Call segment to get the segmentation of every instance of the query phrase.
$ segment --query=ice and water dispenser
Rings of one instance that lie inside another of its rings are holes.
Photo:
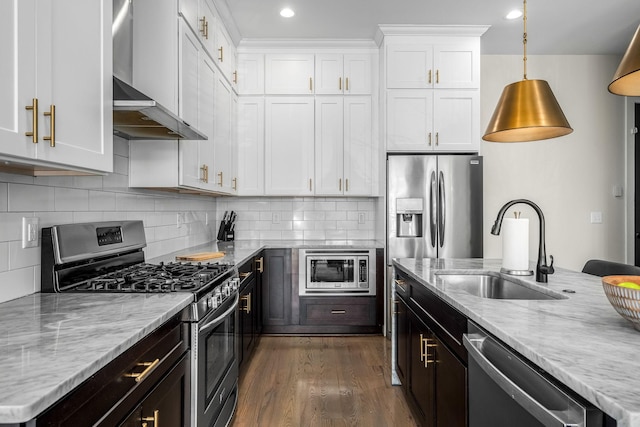
[[[396,223],[397,237],[423,237],[423,198],[398,198],[396,201]]]

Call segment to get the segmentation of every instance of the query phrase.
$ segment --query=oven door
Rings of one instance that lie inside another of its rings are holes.
[[[196,423],[197,427],[226,426],[233,415],[237,398],[237,384],[238,374],[236,333],[238,325],[237,309],[239,298],[237,293],[233,298],[228,299],[213,313],[207,316],[197,324],[197,342],[193,344],[197,359],[195,365],[197,370],[194,376],[197,384],[194,398],[196,402]]]

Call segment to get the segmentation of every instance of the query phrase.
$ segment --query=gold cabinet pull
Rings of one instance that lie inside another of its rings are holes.
[[[153,417],[143,417],[142,416],[141,421],[145,422],[146,421],[150,421],[154,422],[153,427],[160,427],[159,424],[159,410],[154,410]],[[145,424],[142,425],[146,425],[146,422]]]
[[[435,141],[435,145],[438,146],[439,144],[439,134],[440,133],[436,132]]]
[[[32,120],[33,126],[31,132],[25,132],[25,136],[32,136],[32,143],[38,143],[38,99],[33,97],[32,101],[32,105],[25,106],[25,110],[32,111]]]
[[[152,362],[141,362],[137,364],[137,366],[146,367],[142,372],[138,373],[128,373],[123,375],[126,377],[134,378],[136,382],[140,382],[144,380],[155,368],[159,363],[161,359],[156,359]]]
[[[347,78],[349,77],[345,78],[345,90],[348,91],[349,91],[349,78]]]
[[[238,74],[237,70],[233,72],[233,83],[237,84],[238,82]]]
[[[349,180],[348,177],[345,181],[345,191],[347,191],[348,193],[349,189]]]
[[[401,279],[396,279],[394,280],[397,285],[399,285],[403,286],[405,283],[405,281]]]
[[[218,185],[221,187],[223,186],[223,173],[222,171],[217,174],[219,179]]]
[[[313,84],[312,77],[310,77],[309,80],[309,90],[312,91],[313,91]]]
[[[251,276],[252,272],[241,272],[240,274],[239,272],[240,279],[243,280],[248,277]]]
[[[206,165],[204,165],[200,167],[201,173],[201,181],[205,183],[208,183],[208,166]]]
[[[245,306],[240,309],[248,314],[252,313],[251,312],[251,293],[250,293],[246,295],[241,297],[241,300],[245,302],[246,302]]]
[[[208,21],[205,21],[204,30],[204,36],[207,41],[208,39]]]
[[[256,264],[256,268],[258,272],[263,273],[264,269],[264,265],[263,264],[264,259],[263,257],[259,257],[261,258],[255,260]]]
[[[436,70],[436,84],[439,84],[439,70]]]
[[[51,104],[50,107],[50,111],[46,112],[44,112],[44,116],[49,116],[50,118],[50,136],[45,136],[44,135],[43,140],[48,141],[50,141],[50,145],[51,147],[55,147],[55,105]]]
[[[309,191],[313,191],[312,188],[312,180],[310,177],[309,182]]]
[[[219,58],[218,58],[220,62],[223,62],[223,57],[224,59],[223,52],[223,46],[222,46],[218,49],[219,53]]]
[[[342,178],[340,178],[339,181],[339,191],[342,191]]]
[[[398,311],[399,301],[393,301],[391,298],[390,300],[390,306],[394,306],[395,308],[393,311],[393,315],[397,315],[401,313]]]
[[[428,83],[431,84],[432,82],[432,70],[429,70],[428,73]]]
[[[430,131],[428,134],[428,146],[431,146],[432,144],[432,134]]]
[[[340,76],[339,81],[339,90],[342,90],[342,79]]]
[[[235,176],[232,180],[232,186],[233,190],[236,190],[237,192],[237,179]]]
[[[346,310],[331,310],[331,314],[346,314]]]
[[[425,369],[429,363],[433,363],[436,361],[433,359],[429,359],[430,356],[428,348],[438,347],[435,343],[431,343],[432,339],[427,338],[423,337],[423,334],[420,334],[420,347],[421,359],[424,363]]]
[[[200,32],[205,39],[207,39],[206,26],[207,28],[206,18],[204,15],[203,17],[199,19],[199,21],[201,24]]]

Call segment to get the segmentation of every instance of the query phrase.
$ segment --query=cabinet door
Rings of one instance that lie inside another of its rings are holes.
[[[344,54],[343,77],[343,86],[345,94],[357,95],[372,94],[372,85],[371,76],[372,72],[371,67],[371,54]]]
[[[238,194],[243,196],[252,195],[264,195],[264,99],[261,97],[240,97],[239,101],[238,116],[238,138],[237,142],[238,152]]]
[[[36,68],[35,41],[35,0],[14,1],[4,1],[0,3],[0,47],[0,94],[0,153],[9,155],[30,158],[35,158],[37,144],[43,144],[41,136],[26,136],[25,132],[32,132],[35,124],[41,118],[40,114],[36,114],[35,122],[33,112],[25,110],[26,106],[31,106],[36,94],[35,78]]]
[[[439,88],[480,88],[480,51],[479,40],[452,44],[439,45],[434,45],[434,62],[435,76],[434,87]]]
[[[256,332],[255,329],[255,306],[254,302],[255,298],[255,277],[253,277],[243,290],[240,295],[239,309],[240,313],[239,325],[240,329],[239,333],[240,339],[240,346],[239,363],[240,367],[244,363],[248,361],[248,357],[252,350],[255,343]]]
[[[386,55],[387,88],[429,88],[433,86],[433,73],[432,69],[433,61],[433,49],[431,45],[422,43],[410,44],[388,44],[386,51]]]
[[[435,339],[430,329],[409,309],[410,335],[410,351],[409,356],[410,360],[408,388],[408,392],[410,396],[414,401],[422,425],[429,427],[433,427],[435,419],[435,371],[436,357],[434,349],[435,347]]]
[[[199,5],[200,0],[179,0],[179,12],[180,14],[195,33],[198,33],[203,27],[202,25],[203,21],[199,21],[200,16]]]
[[[214,179],[216,183],[216,190],[223,193],[230,193],[232,186],[232,175],[233,171],[232,164],[233,159],[231,137],[232,139],[231,125],[232,91],[226,82],[223,76],[219,75],[216,81],[215,96],[215,110],[214,125],[215,129],[214,144],[214,148],[215,176],[211,176],[210,179]]]
[[[479,124],[479,92],[475,90],[434,90],[433,115],[434,146],[436,150],[445,151],[465,151],[469,152],[478,151],[480,143]]]
[[[316,81],[315,86],[315,94],[341,94],[343,93],[345,81],[343,75],[343,55],[339,54],[317,54],[315,57],[315,77]]]
[[[265,195],[308,195],[313,194],[314,149],[314,99],[310,97],[271,97],[266,99],[265,112]]]
[[[189,354],[187,353],[183,358],[159,383],[150,394],[146,397],[142,403],[142,421],[154,426],[160,424],[168,426],[184,426],[189,425],[190,415],[190,405],[188,396],[190,371],[189,368]]]
[[[196,129],[200,129],[199,116],[200,79],[199,72],[201,57],[201,45],[186,23],[181,18],[179,27],[180,31],[179,53],[180,59],[179,66],[180,84],[179,95],[180,93],[179,112],[180,117]],[[198,188],[201,182],[199,155],[199,141],[181,140],[179,150],[180,155],[179,168],[180,185]]]
[[[265,93],[270,94],[314,94],[314,54],[265,54]]]
[[[463,427],[467,425],[467,368],[457,358],[441,341],[436,338],[435,356],[436,364],[435,386],[436,406],[436,426],[441,427]]]
[[[265,73],[264,58],[264,54],[238,54],[238,90],[239,94],[256,95],[264,93],[264,77]]]
[[[214,121],[215,109],[215,89],[218,77],[218,72],[213,62],[208,56],[203,54],[201,55],[198,69],[199,87],[198,118],[198,129],[206,135],[209,139],[197,141],[198,152],[197,167],[200,179],[197,187],[212,191],[216,191],[216,182],[214,174],[215,170],[215,125]],[[196,141],[190,141],[191,144]]]
[[[434,135],[432,135],[433,123],[433,90],[395,90],[387,92],[387,135],[386,139],[388,151],[423,151],[432,150]]]
[[[37,158],[60,164],[107,172],[113,172],[112,79],[112,2],[107,0],[93,1],[67,0],[62,3],[50,1],[37,1],[37,41],[36,46],[38,62],[37,88],[41,114],[50,111],[50,116],[41,116],[39,121],[41,136],[53,139],[38,147]]]
[[[232,82],[235,80],[233,74],[235,71],[235,49],[230,37],[224,28],[221,23],[216,26],[216,42],[217,48],[215,53],[213,53],[214,57],[228,82]]]
[[[343,157],[344,107],[343,97],[316,97],[315,106],[315,191],[315,195],[342,195],[344,190],[343,165]]]
[[[292,312],[292,288],[291,265],[291,250],[282,249],[270,249],[265,251],[264,258],[265,265],[262,280],[262,299],[263,325],[266,333],[268,331],[268,326],[282,326],[291,324]]]
[[[344,188],[344,195],[363,196],[372,194],[372,115],[371,98],[367,96],[344,97]]]
[[[400,297],[396,295],[396,331],[397,335],[396,362],[396,370],[403,387],[408,391],[408,384],[407,380],[408,376],[409,368],[408,364],[409,360],[409,352],[410,335],[408,313],[408,308],[405,302]]]

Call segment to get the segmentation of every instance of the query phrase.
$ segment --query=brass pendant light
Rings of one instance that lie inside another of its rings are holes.
[[[526,0],[524,0],[523,21],[524,21],[523,52],[524,76],[522,81],[510,84],[505,87],[484,135],[482,139],[492,142],[521,142],[548,139],[569,134],[573,131],[568,122],[547,82],[543,80],[528,80],[526,64],[527,25]]]
[[[609,92],[619,95],[632,96],[640,96],[640,25],[635,33],[617,70],[612,81],[608,87]]]

